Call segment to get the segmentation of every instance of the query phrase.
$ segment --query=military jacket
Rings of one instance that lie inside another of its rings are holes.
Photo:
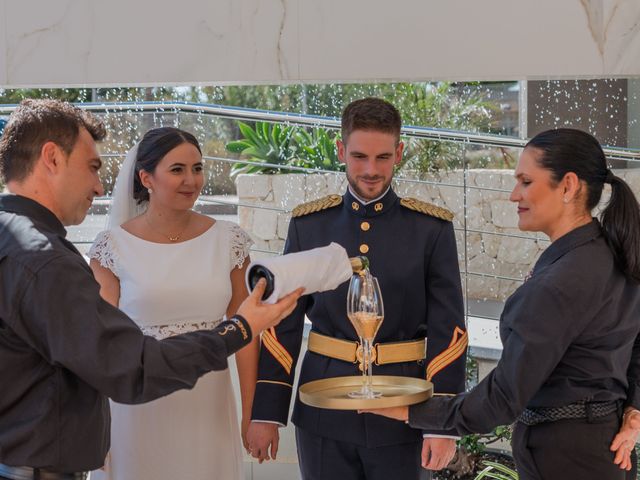
[[[385,307],[385,318],[374,342],[394,342],[427,337],[427,360],[373,366],[373,374],[429,378],[434,384],[436,394],[455,394],[464,390],[467,337],[464,321],[461,285],[455,237],[450,212],[422,202],[399,198],[391,189],[379,201],[365,205],[348,192],[343,197],[333,196],[294,209],[284,253],[302,251],[336,242],[345,248],[349,256],[365,255],[369,258],[372,274],[378,277]],[[303,296],[292,314],[264,336],[252,419],[286,424],[294,382],[295,368],[301,347],[305,315],[310,319],[313,331],[336,338],[357,341],[357,335],[346,314],[347,281],[334,290]],[[299,427],[319,435],[371,447],[418,441],[423,433],[400,422],[369,414],[313,408],[296,399],[292,421]],[[361,374],[357,365],[311,352],[307,352],[302,363],[299,384],[323,378]],[[456,434],[455,432],[438,430],[430,433]]]

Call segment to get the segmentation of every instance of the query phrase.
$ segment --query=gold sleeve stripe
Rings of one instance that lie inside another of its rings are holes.
[[[432,363],[428,366],[427,371],[427,380],[430,381],[438,373],[459,358],[466,350],[467,345],[466,336],[463,342],[459,343],[456,347],[450,350],[447,350],[448,354],[447,357],[443,357],[436,363]]]
[[[273,356],[282,366],[288,374],[290,374],[293,362],[291,355],[286,350],[277,340],[271,330],[267,330],[262,335],[262,343]]]
[[[283,357],[287,359],[287,360],[291,367],[293,360],[291,356],[284,346],[278,341],[276,331],[273,326],[265,331],[265,334],[269,335],[270,339],[272,345],[278,349]]]
[[[451,342],[449,347],[431,361],[427,368],[427,380],[431,380],[437,373],[453,362],[463,354],[466,349],[468,342],[468,333],[460,331],[458,332],[454,332],[454,340]],[[458,336],[461,332],[463,335]]]
[[[463,350],[467,347],[468,339],[468,333],[457,327],[456,328],[451,341],[447,349],[442,352],[431,361],[428,367],[428,370],[440,366],[440,364],[445,363],[444,367],[453,361],[452,357],[459,357],[460,355],[459,351]]]
[[[273,332],[269,331],[263,332],[263,342],[269,350],[280,363],[284,362],[283,366],[290,371],[292,364],[292,358],[286,350],[277,340]]]
[[[439,372],[460,357],[466,350],[468,343],[468,333],[458,327],[456,327],[448,348],[442,352],[431,361],[427,368],[427,373],[426,378],[429,381]]]
[[[257,380],[257,383],[265,383],[281,385],[291,388],[292,388],[292,385],[285,382],[269,380]]]
[[[460,327],[456,327],[454,330],[454,335],[453,333],[452,339],[449,345],[449,348],[453,346],[458,340],[462,335],[467,335],[467,332],[461,329]]]
[[[269,339],[263,339],[263,344],[272,355],[278,363],[280,363],[284,370],[289,375],[291,371],[292,365],[276,346],[275,347]]]

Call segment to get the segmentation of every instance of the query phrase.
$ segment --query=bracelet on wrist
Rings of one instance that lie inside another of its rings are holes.
[[[237,314],[235,314],[229,318],[229,322],[230,321],[234,323],[238,326],[240,330],[244,340],[246,340],[250,337],[248,332],[246,327],[245,329],[245,325],[249,325],[249,324],[246,319],[246,318],[241,315]]]

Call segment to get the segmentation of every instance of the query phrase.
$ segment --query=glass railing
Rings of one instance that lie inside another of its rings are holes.
[[[149,102],[145,103],[78,104],[82,108],[94,111],[106,123],[110,136],[101,146],[104,165],[102,175],[107,195],[97,200],[83,225],[69,228],[70,239],[85,253],[98,231],[105,227],[110,195],[120,165],[127,151],[150,128],[169,125],[179,127],[194,133],[202,145],[206,164],[206,183],[196,208],[205,214],[237,221],[255,239],[254,256],[280,254],[283,247],[291,211],[297,204],[331,193],[344,193],[346,181],[342,172],[241,159],[225,150],[226,143],[239,137],[238,122],[267,122],[310,129],[323,128],[332,131],[339,128],[339,119],[215,105],[172,102]],[[410,196],[445,207],[453,212],[461,273],[468,314],[483,318],[498,319],[503,302],[522,281],[549,242],[543,235],[518,231],[516,207],[508,200],[514,183],[513,169],[526,139],[407,125],[401,132],[411,158],[396,173],[394,188],[400,196]],[[610,162],[640,196],[640,150],[606,148],[605,152]],[[276,175],[231,175],[231,168],[240,164],[277,168],[282,172]],[[0,115],[10,114],[14,106],[0,106]]]

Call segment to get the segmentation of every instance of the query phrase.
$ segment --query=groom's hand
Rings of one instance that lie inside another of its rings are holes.
[[[423,446],[421,456],[421,463],[424,468],[430,470],[440,470],[444,468],[450,463],[454,456],[456,451],[456,440],[449,438],[430,438],[428,437],[423,440]]]
[[[280,321],[294,310],[298,299],[303,294],[303,288],[300,288],[289,294],[279,299],[277,303],[273,304],[262,303],[261,299],[266,287],[266,280],[260,279],[251,293],[243,302],[238,309],[237,313],[245,318],[250,326],[254,337],[264,330],[277,325]]]
[[[273,423],[259,422],[252,421],[247,432],[247,439],[249,446],[249,453],[261,463],[265,460],[276,459],[279,442],[279,426]],[[269,446],[270,448],[270,456],[269,455]]]

